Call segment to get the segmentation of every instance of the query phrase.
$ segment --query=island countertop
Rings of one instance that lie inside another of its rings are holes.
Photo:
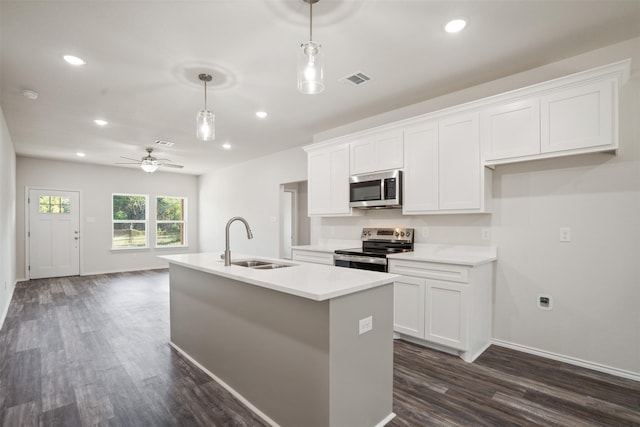
[[[232,254],[232,262],[250,259],[290,265],[290,267],[262,270],[233,265],[225,267],[219,253],[195,253],[191,254],[168,255],[159,257],[172,263],[208,273],[240,281],[261,287],[317,301],[322,301],[350,294],[390,283],[401,276],[393,274],[307,263],[301,263],[265,257]]]

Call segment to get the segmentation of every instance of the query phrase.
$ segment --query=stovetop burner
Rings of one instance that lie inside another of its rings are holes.
[[[413,238],[414,230],[403,228],[364,228],[361,235],[363,243],[362,247],[358,248],[353,248],[335,251],[336,254],[385,258],[388,254],[408,252],[413,251]]]

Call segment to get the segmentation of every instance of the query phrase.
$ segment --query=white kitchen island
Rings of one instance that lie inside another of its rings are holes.
[[[171,345],[207,371],[211,376],[237,396],[271,424],[286,426],[368,426],[383,425],[393,418],[392,405],[393,381],[393,283],[398,275],[256,257],[234,256],[233,262],[250,258],[290,264],[290,267],[262,270],[233,265],[225,267],[216,252],[163,256],[170,264],[170,309]],[[370,322],[371,330],[360,333]]]

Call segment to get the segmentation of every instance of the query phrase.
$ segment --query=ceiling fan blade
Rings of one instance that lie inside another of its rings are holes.
[[[140,163],[140,160],[139,159],[127,158],[129,157],[120,156],[121,158],[133,161]]]
[[[140,165],[140,162],[136,161],[135,163],[129,163],[119,162],[113,164],[126,165]]]
[[[159,164],[159,166],[163,166],[175,168],[182,168],[185,166],[181,165],[166,163],[162,163],[164,164]]]

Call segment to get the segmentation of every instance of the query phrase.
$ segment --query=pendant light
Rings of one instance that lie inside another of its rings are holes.
[[[199,74],[199,79],[204,82],[204,109],[198,112],[196,120],[197,128],[197,139],[204,141],[213,141],[215,138],[215,117],[213,113],[207,109],[207,97],[206,84],[212,80],[212,76],[208,74]]]
[[[316,94],[321,93],[324,89],[322,54],[322,46],[318,43],[313,41],[312,36],[312,5],[320,0],[301,0],[309,4],[310,12],[309,41],[301,44],[298,58],[297,81],[298,90],[305,94]]]

